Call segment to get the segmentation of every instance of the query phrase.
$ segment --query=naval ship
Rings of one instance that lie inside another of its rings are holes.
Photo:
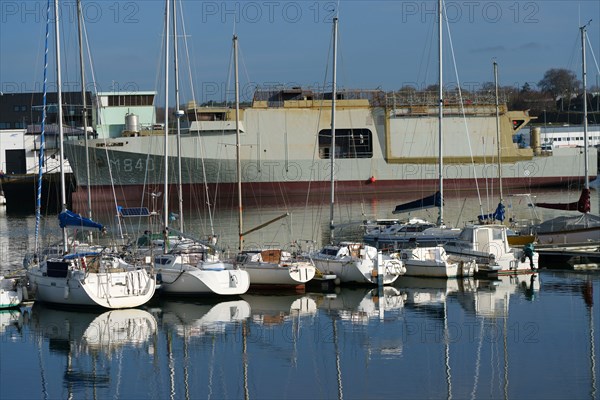
[[[331,185],[331,153],[335,151],[334,173],[335,191],[338,195],[395,196],[433,192],[438,189],[438,94],[423,92],[407,93],[376,90],[339,90],[336,99],[335,149],[332,149],[331,118],[332,92],[293,87],[260,89],[254,93],[252,101],[240,109],[238,119],[234,107],[199,106],[192,101],[175,114],[187,116],[186,128],[180,135],[180,145],[173,125],[168,128],[168,192],[175,200],[179,180],[178,167],[180,161],[183,197],[204,204],[210,199],[230,199],[234,206],[237,187],[236,125],[240,133],[241,194],[246,198],[324,198]],[[530,147],[523,147],[515,138],[524,135],[521,130],[533,120],[527,111],[509,111],[505,103],[497,107],[495,98],[484,94],[472,95],[461,100],[449,93],[444,96],[443,121],[443,170],[445,187],[457,190],[473,190],[476,183],[507,188],[527,189],[575,184],[583,180],[583,156],[580,148],[556,148],[551,151],[542,150],[539,129],[531,129]],[[164,126],[157,126],[141,129],[136,123],[126,124],[121,136],[88,140],[91,185],[93,201],[116,201],[120,204],[149,205],[152,197],[164,192],[165,141]],[[85,145],[83,139],[65,142],[65,152],[80,186],[73,196],[73,208],[83,207],[86,201],[86,181]],[[594,179],[597,163],[597,151],[592,151],[589,159]]]

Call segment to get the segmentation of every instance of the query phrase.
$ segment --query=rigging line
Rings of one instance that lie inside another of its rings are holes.
[[[62,105],[62,82],[61,77],[60,24],[59,4],[58,0],[54,0],[54,15],[55,19],[54,30],[55,45],[56,71],[57,103],[57,121],[59,145],[60,184],[61,204],[61,212],[66,211],[66,195],[64,163],[64,148],[63,144],[64,138],[63,123],[64,115]],[[62,229],[62,247],[64,252],[67,252],[68,240],[68,233],[66,227]]]
[[[332,52],[333,39],[331,36],[326,58],[325,71],[323,78],[322,91],[321,89],[320,104],[318,110],[318,118],[316,119],[314,132],[316,132],[314,144],[314,149],[312,157],[312,165],[315,165],[316,160],[319,156],[319,137],[320,133],[319,128],[324,105],[324,98],[323,93],[327,85],[327,78],[329,71],[329,66],[330,56]],[[315,237],[315,232],[319,231],[320,217],[323,211],[322,207],[317,207],[313,213],[313,219],[311,236]],[[305,211],[309,208],[310,195],[313,179],[316,179],[321,170],[317,169],[314,177],[312,170],[309,177],[307,193],[305,199]],[[301,230],[301,236],[304,236],[304,220],[303,218]],[[321,195],[321,200],[320,204],[324,203],[325,195],[324,191]],[[313,102],[315,101],[313,97]]]
[[[261,147],[260,120],[257,123],[256,149],[257,147],[257,159],[256,163],[257,167],[257,171],[260,173],[262,172],[261,161],[261,153],[260,151]],[[244,61],[245,59],[239,41],[238,42],[238,59],[242,65],[243,72],[246,78],[246,82],[251,82],[247,68]],[[276,183],[272,183],[272,186],[277,186],[282,196],[284,203],[286,209],[287,207],[286,200],[282,186],[281,181]],[[249,189],[252,191],[253,198],[258,204],[262,204],[258,201],[256,193],[252,184]],[[286,160],[285,165],[286,172],[288,167],[287,159],[287,151],[284,158]],[[241,89],[240,93],[244,93],[246,91]],[[287,139],[287,131],[285,131],[284,134]],[[285,149],[287,150],[287,146]]]
[[[82,27],[85,35],[85,39],[88,56],[90,63],[90,67],[94,89],[95,93],[98,93],[97,82],[95,76],[95,71],[93,67],[90,47],[87,32],[86,26],[82,18]],[[111,186],[115,208],[114,207],[115,212],[118,208],[116,197],[116,192],[115,188],[113,175],[108,152],[108,147],[110,147],[106,145],[106,136],[103,138],[105,146],[104,147]],[[121,222],[119,218],[117,218],[117,224],[119,232],[120,237],[123,238],[123,230]],[[103,108],[99,106],[98,115],[100,115],[103,113]]]
[[[217,152],[216,157],[217,161],[216,176],[215,187],[213,199],[213,203],[216,207],[221,174],[224,162],[228,162],[225,156],[221,156],[222,152],[226,154],[226,150],[228,146],[224,141],[221,141],[221,144],[217,146]],[[232,67],[233,63],[234,51],[233,45],[232,44],[230,55],[227,72],[227,79],[226,88],[222,96],[222,103],[225,109],[229,107],[229,102],[226,96],[230,92],[231,82]],[[222,139],[225,135],[224,126],[220,134]]]
[[[348,149],[349,153],[355,156],[350,161],[351,168],[356,168],[356,172],[360,172],[360,163],[361,159],[356,156],[356,145],[354,141],[355,135],[355,130],[352,118],[352,113],[348,113],[349,140]],[[343,53],[340,49],[340,45],[342,42],[342,36],[338,28],[337,39],[337,53],[339,60],[339,65],[338,72],[340,69],[343,76],[342,80],[346,82],[350,80],[347,77]],[[358,99],[362,98],[363,90],[353,90],[343,89],[343,87],[339,85],[339,79],[337,79],[336,86],[336,93],[344,92],[348,93],[348,97],[354,99],[355,97]],[[358,195],[360,199],[360,203],[364,211],[365,195],[363,186],[359,186]],[[374,161],[371,158],[371,169],[368,176],[372,176],[373,172],[372,169]],[[347,207],[348,214],[352,213]],[[371,105],[371,100],[366,96],[369,102]],[[348,221],[352,218],[348,215]],[[339,115],[340,111],[335,111]]]
[[[421,54],[421,59],[417,76],[417,80],[415,89],[418,90],[420,81],[426,82],[428,78],[429,66],[431,62],[431,54],[433,47],[431,44],[432,43],[436,26],[435,18],[433,22],[430,26],[430,29],[426,33],[425,46],[423,46],[423,50]]]
[[[197,134],[199,144],[200,156],[206,200],[207,209],[208,213],[210,230],[213,237],[215,236],[213,214],[214,211],[211,206],[210,196],[206,174],[204,141],[203,141],[199,132]],[[197,107],[195,91],[193,83],[192,64],[189,62],[190,56],[186,31],[185,20],[183,17],[181,20],[182,32],[184,36],[184,46],[187,60],[188,72],[192,99],[194,106],[194,116],[197,120]],[[183,15],[182,2],[179,2],[181,16]]]
[[[47,78],[48,62],[49,34],[50,18],[51,0],[48,0],[47,9],[47,15],[45,41],[44,65],[43,72],[43,99],[42,120],[40,138],[40,144],[38,166],[39,170],[36,205],[35,245],[35,253],[37,256],[39,249],[39,231],[41,216],[41,201],[42,189],[43,161],[45,142],[44,138],[45,132],[47,93]]]
[[[595,339],[593,315],[593,304],[588,307],[588,313],[590,332],[589,338],[590,342],[590,359],[591,381],[591,389],[590,394],[592,399],[596,399],[596,390],[597,392],[596,383],[596,372],[595,349]],[[592,285],[591,281],[589,285]]]
[[[586,35],[587,42],[589,46],[590,50],[590,52],[594,61],[598,74],[600,74],[600,68],[597,60],[594,53],[592,44],[591,43],[589,37],[589,35]]]
[[[473,167],[473,173],[481,214],[485,214],[483,212],[482,203],[479,185],[477,178],[477,173],[475,168],[472,145],[464,106],[464,102],[462,96],[462,92],[457,68],[455,55],[454,51],[452,38],[446,12],[444,13],[446,20],[446,27],[448,35],[449,43],[451,50],[452,57],[455,74],[457,82],[457,89],[459,93],[460,105],[466,132],[467,139],[471,160]],[[442,4],[444,4],[445,9],[445,4],[443,0],[442,0]]]

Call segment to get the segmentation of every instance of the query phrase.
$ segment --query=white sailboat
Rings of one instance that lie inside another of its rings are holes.
[[[448,254],[442,244],[434,247],[415,247],[402,249],[399,255],[403,262],[406,269],[405,276],[414,276],[443,278],[471,277],[474,276],[477,266],[474,259],[462,259]]]
[[[154,266],[161,283],[161,291],[168,294],[187,295],[237,295],[245,293],[248,289],[250,284],[250,278],[247,272],[222,261],[217,257],[207,258],[207,247],[199,242],[179,246],[169,251],[167,238],[165,239],[163,248],[164,254],[154,258]],[[164,158],[165,162],[164,175],[165,180],[164,185],[165,192],[164,203],[164,230],[165,236],[169,235],[168,173],[169,157],[169,128],[169,113],[165,112],[165,129]],[[169,77],[169,27],[170,1],[166,0],[165,9],[165,110],[169,110],[168,103],[169,93],[168,89]],[[173,34],[175,42],[177,41],[177,18],[175,0],[173,0]],[[177,71],[177,55],[175,55],[175,68]],[[177,91],[178,80],[176,76],[175,82]],[[180,218],[182,212],[180,206]]]
[[[63,145],[62,107],[58,107],[59,143],[62,211],[59,217],[63,234],[63,255],[36,262],[27,269],[27,275],[36,301],[65,305],[99,307],[113,309],[137,307],[148,302],[155,293],[156,281],[150,272],[126,263],[111,253],[100,251],[69,254],[67,228],[69,226],[97,228],[101,230],[103,226],[66,210],[66,193],[63,164]],[[57,88],[58,104],[62,104],[61,93],[60,31],[59,24],[58,0],[54,0],[57,76]],[[48,25],[50,20],[50,8],[48,8]],[[38,187],[38,199],[40,192]],[[46,50],[48,45],[46,40]]]
[[[382,255],[376,248],[362,243],[343,242],[329,245],[310,255],[317,269],[323,275],[334,275],[343,283],[377,284],[390,285],[406,271],[401,261]],[[337,35],[338,19],[336,16],[333,20],[333,72],[331,106],[331,145],[329,153],[331,174],[330,189],[330,231],[332,241],[334,234],[335,176],[335,164],[336,148],[335,141],[336,137],[335,118],[337,91],[337,70]]]

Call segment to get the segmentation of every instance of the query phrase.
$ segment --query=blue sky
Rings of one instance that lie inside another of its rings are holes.
[[[231,85],[228,70],[230,66],[232,34],[238,32],[240,47],[240,78],[244,87],[270,84],[315,86],[331,80],[327,67],[331,60],[331,18],[334,9],[339,8],[339,39],[338,84],[345,88],[394,90],[406,84],[421,87],[437,82],[437,34],[435,20],[436,1],[342,1],[338,2],[322,1],[209,1],[184,0],[179,2],[185,14],[184,23],[196,98],[220,100]],[[596,59],[600,59],[600,1],[465,1],[446,1],[447,14],[454,53],[450,49],[447,29],[444,33],[444,81],[452,86],[456,81],[452,58],[456,59],[459,78],[464,87],[474,87],[493,80],[492,59],[499,63],[500,84],[520,87],[526,82],[536,84],[549,68],[568,68],[580,75],[579,26],[592,19],[588,32]],[[163,0],[125,1],[83,1],[84,13],[98,90],[122,89],[161,90],[161,83],[164,7]],[[41,90],[45,23],[46,1],[21,1],[1,0],[0,8],[0,91],[7,92]],[[63,78],[67,89],[76,90],[79,78],[75,18],[75,0],[61,1],[62,20]],[[191,97],[188,61],[181,61],[182,97],[187,100]],[[589,85],[596,83],[598,73],[588,48]],[[186,60],[183,41],[179,41],[181,59]],[[55,72],[50,70],[49,81],[55,80]]]

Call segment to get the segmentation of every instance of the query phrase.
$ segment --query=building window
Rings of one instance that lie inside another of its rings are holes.
[[[336,129],[335,134],[335,145],[336,149],[335,158],[372,158],[373,154],[372,139],[372,134],[370,130],[366,129]],[[330,128],[319,132],[319,157],[322,159],[330,159],[332,141]]]

